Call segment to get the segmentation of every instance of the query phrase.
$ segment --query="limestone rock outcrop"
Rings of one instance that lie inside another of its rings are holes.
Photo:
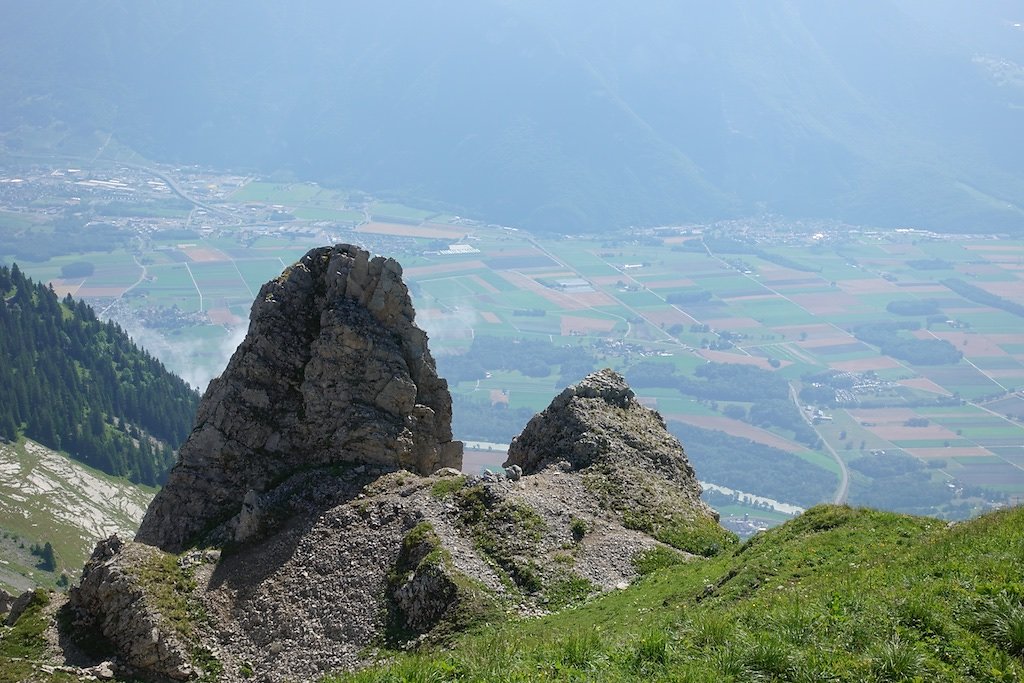
[[[512,441],[504,467],[519,467],[525,475],[535,474],[555,464],[578,472],[592,480],[598,477],[608,506],[626,511],[636,525],[641,512],[646,519],[643,525],[654,528],[656,519],[681,516],[691,521],[701,518],[717,520],[717,514],[700,499],[701,487],[679,441],[669,433],[661,414],[642,405],[621,375],[607,368],[592,374],[560,393],[545,410],[533,417],[521,434]]]
[[[439,641],[473,624],[501,619],[505,613],[539,615],[631,583],[645,553],[710,554],[732,539],[699,497],[700,488],[683,450],[657,413],[642,406],[620,375],[605,369],[566,389],[513,441],[505,474],[461,475],[461,443],[451,440],[451,398],[427,350],[425,334],[417,328],[398,264],[347,245],[314,250],[262,289],[253,309],[249,335],[202,400],[196,425],[165,488],[152,503],[134,543],[111,539],[98,545],[69,601],[75,624],[104,636],[116,668],[150,680],[315,680],[330,672],[363,666],[372,645]]]
[[[68,604],[77,630],[89,633],[92,639],[99,637],[111,643],[122,660],[145,674],[173,680],[187,680],[195,676],[188,633],[176,627],[167,604],[161,605],[159,596],[165,596],[164,602],[179,603],[183,610],[188,596],[181,594],[185,587],[169,580],[177,573],[177,559],[149,546],[138,544],[126,545],[115,535],[99,543],[84,569],[80,584],[70,592]],[[153,590],[153,583],[166,582],[159,590]],[[174,569],[167,571],[168,564]]]
[[[221,376],[211,382],[200,404],[195,428],[182,448],[169,480],[148,509],[136,539],[169,551],[178,552],[218,525],[232,526],[246,496],[258,495],[296,470],[336,463],[360,463],[427,474],[443,467],[461,467],[462,446],[451,435],[451,399],[445,380],[438,378],[425,333],[415,325],[413,307],[398,263],[349,245],[313,249],[276,279],[263,286],[252,308],[248,333]]]
[[[633,463],[646,462],[681,478],[696,479],[678,440],[669,434],[660,415],[641,405],[621,375],[610,369],[604,369],[588,376],[578,383],[563,390],[546,409],[532,418],[520,436],[513,439],[505,467],[520,466],[524,474],[531,474],[559,461],[568,461],[574,469],[581,469],[599,462],[618,461]]]

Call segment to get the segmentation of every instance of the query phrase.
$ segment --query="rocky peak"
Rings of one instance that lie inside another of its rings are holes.
[[[182,448],[167,483],[150,506],[136,539],[175,553],[215,527],[236,525],[244,501],[255,498],[294,472],[339,463],[355,463],[428,474],[442,467],[461,467],[462,446],[451,435],[451,399],[446,382],[437,375],[424,332],[414,324],[414,312],[399,264],[349,244],[314,249],[262,288],[252,307],[248,333],[221,376],[211,382],[201,402],[194,430]]]
[[[657,413],[642,406],[620,375],[605,369],[566,389],[526,427],[510,448],[507,474],[460,475],[461,445],[450,437],[451,400],[445,382],[437,376],[396,263],[343,244],[313,251],[262,289],[253,307],[249,334],[201,401],[196,425],[167,484],[151,504],[135,542],[106,541],[97,547],[69,601],[71,632],[101,635],[120,673],[149,680],[316,680],[329,671],[361,667],[371,644],[429,642],[506,613],[539,614],[630,583],[638,575],[638,561],[653,552],[711,555],[734,542],[705,503],[684,451]]]
[[[532,418],[521,435],[515,438],[510,447],[506,467],[518,465],[525,474],[537,472],[552,464],[567,461],[573,469],[582,469],[593,465],[618,463],[653,466],[664,473],[686,481],[695,477],[680,443],[668,431],[659,413],[642,406],[621,374],[607,368],[591,374],[577,384],[567,388],[543,411]]]

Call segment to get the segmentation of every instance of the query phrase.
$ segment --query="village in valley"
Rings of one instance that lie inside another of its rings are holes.
[[[658,411],[681,440],[727,526],[748,534],[817,502],[846,501],[957,518],[1022,499],[1024,488],[1024,240],[1004,236],[950,235],[910,227],[889,229],[764,217],[711,224],[644,227],[613,235],[542,235],[388,197],[282,179],[153,163],[9,158],[0,170],[0,259],[51,285],[58,294],[83,298],[199,389],[221,370],[246,329],[249,308],[260,287],[315,245],[348,242],[399,260],[442,375],[448,376],[455,401],[457,437],[489,447],[467,449],[467,467],[499,469],[509,437],[587,367],[610,366],[626,374],[642,402]],[[702,379],[712,368],[724,386],[776,379],[771,400],[738,389],[712,390]],[[747,455],[741,466],[722,464],[727,447]],[[786,493],[802,482],[818,482],[800,494]]]

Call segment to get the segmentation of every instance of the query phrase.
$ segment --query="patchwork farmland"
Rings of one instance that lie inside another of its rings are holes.
[[[490,445],[473,451],[474,467],[494,467],[503,460],[501,445],[565,386],[589,367],[610,366],[624,372],[643,401],[688,434],[687,450],[699,469],[731,476],[715,439],[736,438],[760,477],[714,483],[788,504],[840,500],[959,517],[1024,496],[1024,240],[972,238],[969,243],[920,231],[874,232],[857,229],[799,230],[784,226],[695,226],[638,231],[627,236],[544,237],[319,186],[239,180],[234,189],[205,200],[224,215],[189,216],[187,240],[164,229],[179,218],[160,218],[160,227],[142,229],[133,245],[102,252],[59,255],[39,262],[19,263],[29,275],[51,282],[56,292],[85,298],[122,325],[181,375],[200,386],[218,373],[246,328],[249,309],[260,286],[315,245],[349,241],[402,262],[420,320],[456,397],[456,436]],[[781,380],[790,395],[718,394],[699,388],[701,368],[721,366],[739,378],[737,367]],[[524,343],[562,358],[546,367],[513,358]],[[902,500],[899,482],[929,490],[928,500]],[[74,262],[91,263],[91,275],[63,277],[61,272]],[[813,495],[800,495],[801,480],[823,482]],[[989,296],[968,298],[954,281],[964,282]],[[743,505],[742,495],[720,505]]]

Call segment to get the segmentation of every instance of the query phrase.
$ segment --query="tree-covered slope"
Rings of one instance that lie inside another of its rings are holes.
[[[0,268],[0,394],[0,437],[13,440],[22,434],[50,448],[68,452],[73,458],[107,473],[126,477],[135,483],[159,484],[174,461],[174,451],[189,433],[198,403],[198,394],[151,355],[136,346],[118,324],[100,321],[89,306],[68,296],[62,302],[50,288],[27,279],[16,266]]]
[[[57,140],[104,131],[152,159],[282,173],[404,198],[437,200],[496,221],[562,232],[773,213],[871,224],[965,231],[1020,230],[1024,222],[1024,118],[1024,45],[1016,3],[911,0],[681,3],[662,0],[640,3],[477,0],[457,2],[302,3],[142,1],[18,3],[6,12],[0,34],[0,127],[9,150],[18,153],[25,128],[45,128]]]
[[[493,626],[459,640],[449,650],[411,656],[401,654],[393,664],[329,680],[365,683],[420,681],[720,681],[1021,681],[1024,669],[1024,509],[1005,510],[952,526],[933,519],[822,505],[781,526],[758,535],[735,550],[710,560],[670,565],[652,554],[649,575],[629,588],[548,617]]]

